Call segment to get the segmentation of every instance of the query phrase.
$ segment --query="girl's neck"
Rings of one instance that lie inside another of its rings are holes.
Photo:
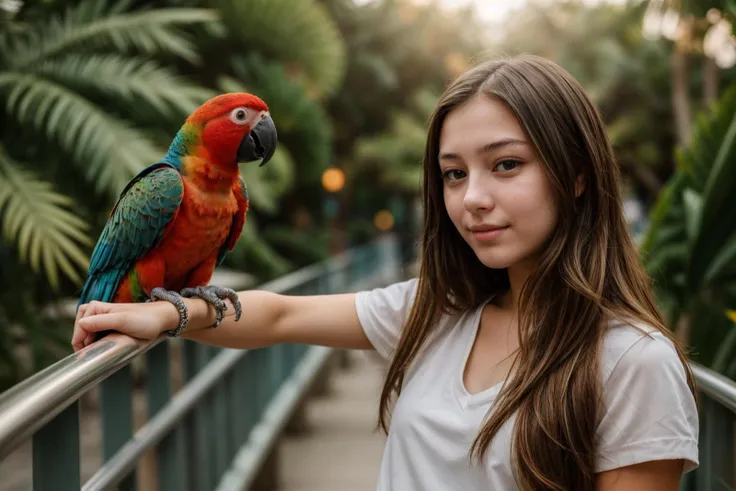
[[[508,268],[507,271],[509,277],[510,289],[509,291],[500,301],[502,307],[510,309],[516,314],[518,311],[519,297],[522,289],[532,270],[532,263],[525,261],[513,265]]]

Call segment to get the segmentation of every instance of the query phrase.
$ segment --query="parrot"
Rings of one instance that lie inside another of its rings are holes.
[[[145,167],[127,183],[110,212],[105,225],[91,254],[87,278],[82,288],[77,308],[94,300],[115,303],[167,300],[178,308],[183,324],[186,310],[182,297],[199,297],[214,307],[216,314],[215,328],[221,322],[226,308],[225,299],[231,299],[237,321],[243,312],[234,290],[209,284],[215,268],[222,263],[227,253],[233,249],[241,234],[249,206],[248,191],[237,164],[261,161],[259,167],[265,165],[274,155],[279,137],[267,105],[261,98],[249,93],[224,93],[207,100],[187,117],[161,160]],[[109,333],[103,331],[96,339]]]

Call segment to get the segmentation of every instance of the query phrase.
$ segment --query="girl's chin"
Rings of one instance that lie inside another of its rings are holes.
[[[477,258],[486,267],[493,269],[506,269],[523,260],[525,258],[516,253],[506,248],[495,247],[491,248],[482,246],[473,248]]]
[[[480,262],[485,266],[492,269],[505,269],[517,262],[507,257],[507,256],[494,253],[488,253],[488,251],[476,251],[476,255]]]

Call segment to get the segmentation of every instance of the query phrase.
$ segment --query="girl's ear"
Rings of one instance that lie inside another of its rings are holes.
[[[579,174],[576,178],[575,187],[575,196],[576,198],[580,196],[583,192],[585,189],[585,177],[583,174]]]

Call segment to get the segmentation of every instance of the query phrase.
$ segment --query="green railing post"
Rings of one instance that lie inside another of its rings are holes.
[[[213,460],[213,478],[214,476],[213,488],[215,487],[221,475],[225,472],[232,457],[230,450],[229,440],[231,436],[231,430],[228,426],[228,410],[227,383],[225,382],[215,387],[212,399],[214,406],[214,414],[212,415],[213,431],[211,438],[215,446]]]
[[[126,365],[113,374],[100,385],[100,407],[102,415],[103,441],[103,462],[109,459],[132,437],[133,431],[133,375],[131,365]],[[136,474],[134,470],[121,484],[121,489],[130,490],[136,490]]]
[[[32,445],[33,465],[33,491],[78,491],[80,487],[80,458],[79,403],[77,400],[64,410],[34,435]]]
[[[198,424],[201,419],[200,410],[195,410],[188,415],[184,423],[185,427],[185,439],[187,455],[187,466],[186,470],[188,474],[187,486],[189,491],[196,491],[202,488],[204,467],[199,459],[200,455],[200,449],[204,444],[198,432]],[[190,341],[183,341],[182,350],[182,369],[184,373],[184,380],[188,381],[195,377],[198,371],[197,352],[197,343]]]
[[[708,397],[703,397],[702,402],[702,428],[700,436],[700,466],[697,470],[697,491],[728,491],[734,489],[734,435],[733,412]]]
[[[165,437],[159,445],[156,452],[158,491],[178,491],[185,488],[186,477],[185,473],[186,465],[186,459],[184,443],[184,431],[179,425],[171,434]],[[170,401],[172,393],[171,385],[170,346],[166,343],[160,343],[147,353],[147,368],[149,376],[147,385],[149,418],[160,410]]]

